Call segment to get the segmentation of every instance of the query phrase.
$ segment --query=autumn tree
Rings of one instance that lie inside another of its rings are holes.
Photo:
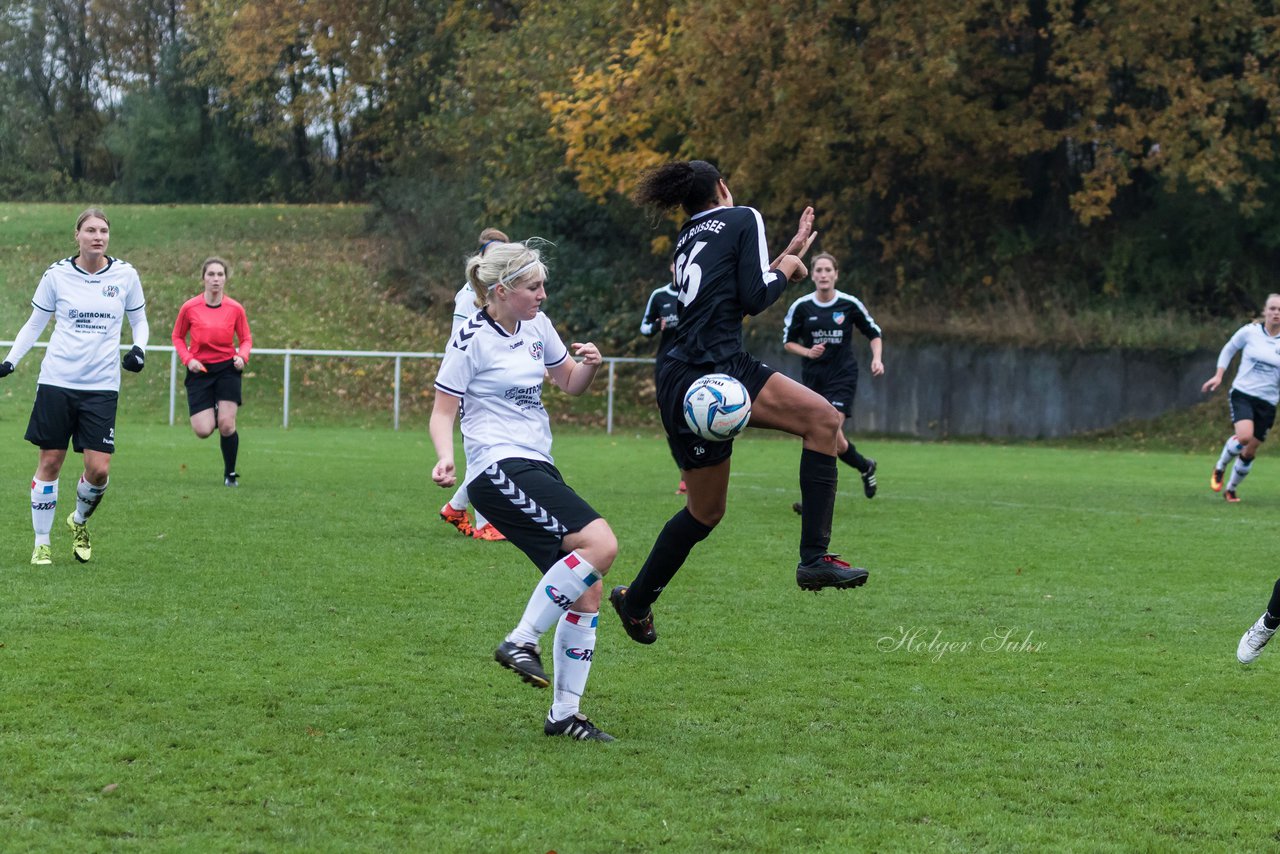
[[[919,294],[955,289],[955,278],[971,284],[998,276],[1012,233],[1033,256],[1069,259],[1071,242],[1097,247],[1099,228],[1122,213],[1138,217],[1152,202],[1151,188],[1214,195],[1245,220],[1256,214],[1264,184],[1259,164],[1271,163],[1276,149],[1276,19],[1266,2],[1190,0],[1160,6],[1067,2],[912,4],[867,1],[850,6],[807,0],[675,1],[661,14],[649,14],[620,29],[601,56],[573,71],[572,85],[544,93],[555,132],[584,188],[625,192],[643,165],[667,157],[714,156],[731,172],[743,198],[774,218],[787,216],[806,200],[816,202],[828,247],[877,263],[883,281],[934,283]],[[1105,287],[1096,265],[1086,273],[1095,288]]]

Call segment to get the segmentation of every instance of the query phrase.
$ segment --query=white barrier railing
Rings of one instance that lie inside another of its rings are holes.
[[[296,356],[314,356],[356,358],[394,359],[393,406],[393,430],[399,430],[401,401],[401,370],[404,359],[443,359],[444,353],[427,352],[259,348],[254,346],[251,355],[284,355],[283,378],[283,428],[289,428],[289,414],[292,359]],[[606,430],[612,434],[614,422],[614,402],[617,364],[654,364],[654,358],[606,357],[604,361],[608,367]],[[155,345],[148,348],[148,353],[169,352],[169,424],[174,425],[176,415],[178,363],[176,349],[170,345]],[[12,347],[13,341],[0,341],[0,346]],[[35,348],[47,348],[47,342],[36,342]],[[121,344],[120,351],[127,351],[132,345]]]

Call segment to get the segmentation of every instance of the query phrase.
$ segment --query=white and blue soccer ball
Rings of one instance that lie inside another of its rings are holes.
[[[747,426],[751,411],[752,401],[744,385],[738,380],[726,374],[709,374],[695,381],[688,390],[684,398],[684,417],[689,428],[701,438],[711,441],[726,441],[732,439]]]

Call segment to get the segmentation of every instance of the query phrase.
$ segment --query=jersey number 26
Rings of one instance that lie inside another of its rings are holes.
[[[700,267],[694,260],[706,245],[706,241],[700,241],[695,243],[688,253],[677,256],[675,263],[674,277],[678,290],[678,299],[682,306],[688,306],[696,297],[701,286],[702,271]]]

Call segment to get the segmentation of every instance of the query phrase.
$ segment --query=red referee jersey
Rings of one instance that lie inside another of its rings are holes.
[[[194,358],[206,364],[228,361],[238,354],[247,362],[250,354],[252,340],[245,310],[238,301],[225,296],[217,307],[207,305],[203,294],[186,301],[179,310],[172,335],[172,342],[182,364],[186,365]],[[189,348],[186,340],[189,334],[191,342]]]

